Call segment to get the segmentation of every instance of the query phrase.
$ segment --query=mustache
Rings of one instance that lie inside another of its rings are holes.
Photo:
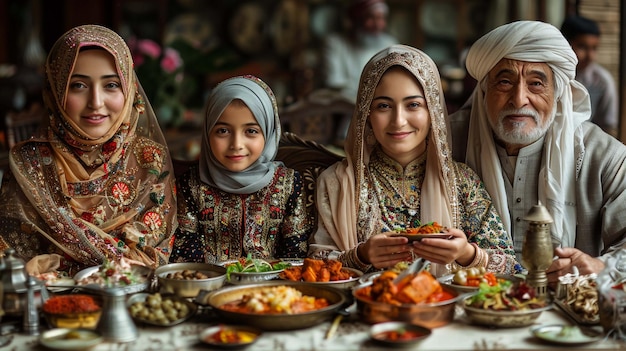
[[[532,117],[536,124],[540,126],[540,117],[538,112],[532,109],[524,108],[522,109],[509,109],[501,111],[498,114],[498,120],[502,121],[505,118],[510,115],[514,115]]]

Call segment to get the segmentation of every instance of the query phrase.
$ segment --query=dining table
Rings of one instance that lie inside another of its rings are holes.
[[[573,321],[556,306],[549,310],[543,312],[532,326],[512,328],[500,328],[484,327],[471,324],[461,306],[457,304],[453,321],[446,325],[432,329],[432,333],[418,344],[406,349],[421,350],[544,350],[548,349],[561,350],[567,349],[586,350],[626,350],[626,342],[610,334],[584,345],[566,345],[550,344],[533,336],[530,329],[535,326],[552,325],[574,325]],[[273,350],[278,351],[289,350],[316,351],[383,350],[388,349],[374,342],[369,336],[372,325],[362,322],[355,303],[347,308],[335,332],[328,338],[328,332],[336,318],[332,318],[317,325],[299,330],[271,331],[263,331],[255,343],[247,347],[246,350]],[[199,336],[204,329],[222,324],[233,324],[223,320],[210,309],[200,307],[193,317],[183,323],[168,327],[159,327],[140,323],[136,323],[138,337],[131,342],[118,342],[104,341],[89,350],[95,351],[147,351],[210,350],[209,345],[201,342]],[[29,335],[19,331],[4,332],[0,336],[0,350],[49,350],[39,343],[39,335]],[[45,319],[41,319],[40,332],[45,332],[46,326]],[[590,326],[599,330],[601,326]],[[241,324],[245,324],[246,320],[241,320]]]

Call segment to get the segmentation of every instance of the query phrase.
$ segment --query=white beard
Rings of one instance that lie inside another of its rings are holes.
[[[529,109],[512,109],[501,111],[498,115],[497,123],[494,124],[491,118],[488,119],[491,126],[498,139],[508,144],[521,145],[529,145],[542,137],[548,130],[555,118],[556,114],[556,108],[554,108],[549,119],[542,124],[539,115],[535,110]],[[518,122],[512,123],[513,129],[505,129],[502,121],[506,116],[512,114],[532,116],[537,126],[528,132],[523,132],[522,129],[528,122]]]

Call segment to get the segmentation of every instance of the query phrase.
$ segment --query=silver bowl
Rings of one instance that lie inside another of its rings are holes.
[[[279,274],[284,270],[282,269],[278,270],[263,272],[231,272],[227,278],[226,281],[231,284],[249,284],[263,282],[273,280],[279,278]],[[302,260],[297,260],[289,261],[290,259],[285,260],[281,259],[277,259],[276,262],[281,261],[290,263],[292,265],[302,264]],[[226,268],[230,264],[237,262],[239,260],[229,260],[227,261],[219,262],[218,264]]]
[[[219,288],[223,286],[226,278],[226,270],[224,267],[208,263],[172,263],[158,267],[155,271],[159,286],[159,291],[164,294],[170,293],[185,298],[191,298],[196,297],[201,290],[211,291]],[[198,279],[188,280],[167,278],[167,274],[185,271],[183,270],[198,271],[205,274],[210,278],[204,279]]]
[[[148,288],[152,274],[152,269],[148,267],[140,265],[133,265],[129,268],[133,275],[137,277],[140,281],[136,283],[128,285],[101,286],[102,289],[111,288],[121,289],[125,294],[131,294],[141,292]],[[78,282],[85,278],[98,273],[101,266],[98,265],[83,269],[77,273],[73,277],[79,287]],[[94,284],[89,284],[88,287],[94,288]]]
[[[272,281],[249,285],[233,285],[209,293],[203,301],[197,301],[211,308],[226,321],[237,324],[246,324],[264,330],[276,331],[301,329],[317,325],[332,318],[342,308],[347,307],[348,300],[343,291],[329,286],[319,286],[308,283],[288,281]],[[290,314],[266,314],[244,313],[226,310],[220,307],[227,303],[240,300],[245,295],[261,291],[267,287],[284,286],[292,287],[300,291],[304,295],[319,298],[324,298],[328,301],[329,306],[310,312]]]
[[[498,310],[486,309],[468,306],[466,302],[471,297],[468,297],[461,302],[465,312],[469,320],[472,324],[501,328],[510,328],[523,327],[532,325],[541,314],[542,312],[552,308],[552,303],[548,303],[546,306],[538,308],[522,310]]]
[[[342,280],[323,282],[306,282],[306,283],[318,286],[330,286],[335,288],[347,290],[350,289],[358,284],[360,279],[363,275],[363,272],[359,270],[347,267],[342,267],[342,270],[345,270],[351,272],[352,277],[348,279]],[[284,278],[279,273],[279,278],[286,281],[291,281],[291,280]]]

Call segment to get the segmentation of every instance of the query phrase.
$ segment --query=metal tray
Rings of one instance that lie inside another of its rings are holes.
[[[576,323],[580,325],[598,325],[600,322],[599,316],[594,320],[589,320],[584,318],[572,310],[563,300],[559,299],[554,299],[554,303],[569,317]]]

